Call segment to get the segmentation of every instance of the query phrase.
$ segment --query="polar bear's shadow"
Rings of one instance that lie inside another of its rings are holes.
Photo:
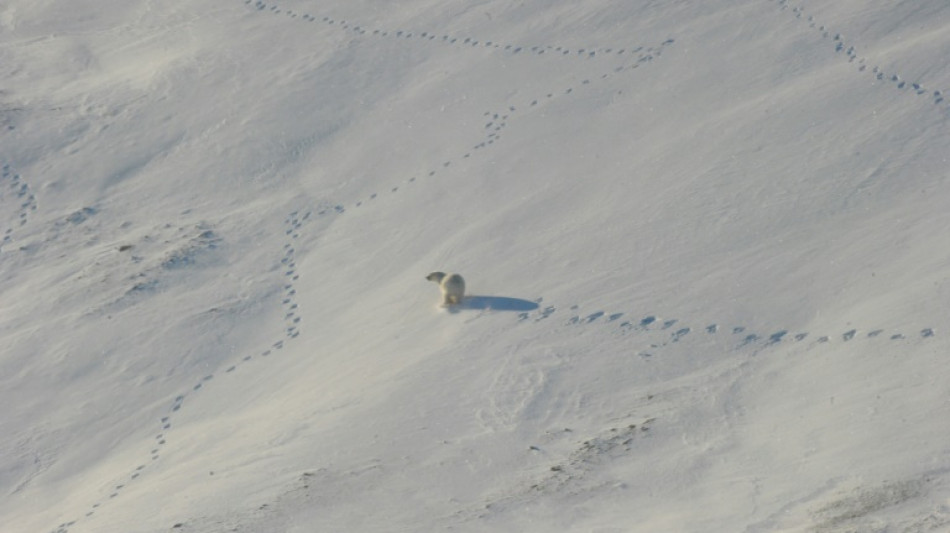
[[[539,307],[538,303],[522,299],[516,298],[496,296],[486,296],[474,295],[472,296],[466,296],[461,303],[448,307],[449,312],[459,312],[465,310],[482,310],[501,311],[524,312],[535,310]]]

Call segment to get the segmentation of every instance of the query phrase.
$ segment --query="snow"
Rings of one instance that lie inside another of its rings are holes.
[[[950,164],[950,9],[941,1],[844,0],[820,5],[780,0],[638,2],[278,1],[11,0],[0,6],[0,399],[0,524],[9,532],[618,531],[944,531],[950,528],[950,380],[946,318],[950,312]],[[471,296],[463,305],[445,310],[427,272],[461,272]]]

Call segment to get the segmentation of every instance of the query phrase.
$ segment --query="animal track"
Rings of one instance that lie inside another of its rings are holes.
[[[429,43],[460,48],[479,48],[509,56],[529,55],[596,62],[605,58],[619,59],[622,64],[604,65],[600,74],[571,85],[558,87],[484,111],[479,121],[481,132],[477,143],[451,157],[432,164],[419,176],[413,176],[381,190],[393,195],[423,177],[434,178],[457,162],[497,146],[512,121],[556,99],[575,95],[601,81],[634,70],[657,59],[675,40],[669,39],[655,46],[572,48],[554,45],[525,45],[454,36],[438,32],[372,29],[336,18],[292,11],[258,0],[243,0],[255,11],[265,11],[310,24],[320,24],[368,38]],[[735,341],[735,349],[764,348],[805,341],[811,335],[807,332],[790,333],[786,328],[765,334],[746,333],[746,326],[721,327],[716,323],[699,326],[684,325],[680,319],[660,319],[657,315],[604,310],[581,314],[575,304],[562,324],[584,328],[602,328],[620,335],[655,335],[661,338],[638,354],[643,357],[662,357],[664,347],[672,343],[689,343],[698,327],[708,335],[730,335]],[[231,375],[257,360],[276,357],[288,343],[299,337],[303,323],[295,283],[299,278],[297,259],[297,242],[304,224],[313,213],[294,211],[284,221],[282,255],[277,266],[283,279],[280,299],[284,324],[280,335],[268,347],[230,362],[222,374]],[[594,458],[629,452],[634,439],[648,431],[652,418],[623,428],[616,428],[580,444],[566,462],[551,465],[551,477],[532,488],[541,491],[547,486],[567,483],[584,475]],[[150,465],[159,460],[165,447],[174,442],[174,418],[195,394],[209,394],[218,378],[212,372],[191,383],[187,391],[176,396],[158,422],[159,430],[145,448],[147,460],[142,460],[108,491],[108,500],[114,500],[147,473]],[[512,362],[507,362],[492,384],[494,391],[507,395],[502,403],[493,395],[489,395],[489,407],[477,416],[487,426],[510,425],[517,422],[517,413],[507,408],[524,409],[530,400],[530,392],[542,386],[545,376],[538,371],[509,372]],[[20,205],[13,225],[25,226],[29,214],[37,209],[35,197],[25,183],[5,163],[0,174],[0,200],[19,199]],[[168,270],[192,264],[200,250],[214,250],[221,238],[210,228],[204,228],[185,246],[167,255],[159,266]],[[791,10],[799,18],[803,18],[834,43],[835,50],[857,64],[859,72],[867,70],[867,62],[842,37],[819,26],[799,7]],[[554,304],[533,311],[520,313],[518,321],[535,323],[565,315]],[[338,203],[316,208],[315,216],[345,215],[347,208]],[[932,93],[936,105],[944,102],[942,93],[925,88],[918,82],[909,85],[918,96]],[[870,71],[879,79],[889,78],[901,90],[908,85],[895,74],[887,75],[874,66]],[[85,208],[66,218],[67,223],[78,224],[96,213]],[[358,208],[380,199],[382,193],[377,191],[351,205]],[[91,504],[83,517],[87,520],[102,508],[102,501]],[[54,532],[65,533],[81,519],[59,524]],[[859,330],[851,329],[840,334],[845,342],[854,340]],[[884,329],[873,329],[866,338],[878,339],[888,335]],[[919,338],[926,339],[936,336],[931,327],[919,331]],[[813,344],[826,344],[838,336],[822,335]],[[148,290],[150,280],[138,281],[133,290]],[[889,333],[890,341],[908,340],[904,333]],[[5,230],[2,245],[11,242],[12,227]],[[788,9],[789,0],[771,0]],[[623,320],[631,315],[644,318]]]
[[[637,52],[639,48],[595,46],[573,48],[551,44],[543,45],[529,45],[513,43],[501,43],[496,41],[429,31],[396,30],[377,28],[369,28],[360,24],[326,15],[303,13],[283,9],[273,2],[269,3],[259,0],[244,0],[243,3],[258,11],[267,11],[306,23],[319,24],[355,35],[394,40],[431,42],[463,49],[481,48],[513,55],[521,54],[586,60],[604,57],[620,57]]]
[[[0,167],[0,204],[9,203],[14,206],[12,216],[0,226],[2,233],[0,237],[0,251],[6,246],[12,243],[14,232],[27,224],[30,217],[37,209],[36,198],[29,185],[16,173],[12,169],[9,163],[3,163]]]
[[[580,305],[574,305],[569,308],[572,313],[563,324],[570,326],[595,326],[600,323],[606,328],[620,334],[640,334],[670,330],[674,326],[682,322],[678,319],[660,319],[656,314],[648,314],[638,321],[625,321],[617,323],[620,318],[634,313],[597,311],[587,314],[579,313]],[[786,328],[769,333],[747,333],[747,326],[734,326],[728,329],[732,337],[737,337],[736,349],[754,346],[764,348],[784,344],[803,342],[810,336],[809,332],[790,333]],[[668,341],[652,345],[653,350],[642,355],[654,356],[657,350],[671,343],[680,342],[693,332],[694,328],[690,326],[682,326],[669,334]],[[558,310],[556,306],[551,305],[531,313],[522,313],[518,320],[538,322],[555,315]],[[840,333],[840,337],[845,343],[858,337],[859,329],[853,328]],[[722,329],[716,322],[701,328],[708,335],[719,335]],[[878,328],[868,331],[866,338],[877,339],[885,335],[886,329]],[[919,331],[918,337],[924,339],[935,337],[934,328],[925,328]],[[895,332],[886,337],[892,341],[908,339],[903,333]],[[815,340],[813,344],[823,344],[831,342],[831,335],[822,335]],[[608,320],[600,320],[606,316]]]
[[[788,334],[787,330],[782,330],[777,332],[770,335],[768,340],[767,345],[771,345],[776,344],[781,342],[783,338]]]
[[[897,73],[885,72],[880,66],[873,65],[869,59],[858,54],[855,46],[849,43],[841,33],[835,32],[824,25],[819,24],[813,16],[807,14],[803,6],[792,6],[790,0],[767,0],[771,2],[776,2],[783,11],[788,11],[798,19],[806,22],[810,27],[818,32],[823,39],[830,39],[836,53],[843,54],[847,57],[849,63],[855,64],[858,72],[867,73],[873,76],[876,80],[890,82],[898,90],[909,90],[909,94],[931,98],[932,104],[948,107],[943,91],[926,87],[921,81],[909,82]]]
[[[488,120],[483,129],[487,130],[482,140],[454,159],[443,161],[441,165],[443,169],[450,167],[455,160],[471,158],[473,154],[480,153],[493,146],[501,139],[501,131],[508,126],[509,121],[520,107],[509,104],[504,112],[485,111],[482,116]],[[606,80],[613,74],[624,72],[638,68],[641,64],[649,62],[662,54],[662,48],[673,43],[674,39],[669,39],[658,46],[647,48],[639,47],[635,49],[636,55],[633,63],[613,68],[609,73],[605,73],[600,76],[600,80]],[[365,200],[359,200],[355,202],[354,207],[359,207],[378,197],[378,193],[373,193]],[[438,173],[438,169],[431,169],[425,173],[425,177],[434,178]],[[564,96],[574,94],[574,89],[569,87],[560,94]],[[404,182],[405,185],[416,183],[418,176],[413,176]],[[548,92],[545,100],[552,100],[557,96],[554,92]],[[538,106],[538,98],[530,100],[530,107]],[[389,191],[393,193],[399,191],[399,186],[394,186]],[[582,85],[590,85],[590,80],[583,80]]]
[[[690,333],[691,328],[685,327],[687,328],[682,328],[678,330],[672,334],[672,342],[677,342]]]
[[[264,11],[289,17],[307,23],[318,23],[362,36],[410,41],[434,42],[443,45],[469,48],[476,47],[487,48],[493,52],[511,55],[528,54],[539,56],[588,59],[619,59],[625,62],[618,66],[606,67],[597,79],[604,80],[618,74],[631,71],[660,57],[664,49],[676,41],[670,38],[655,46],[612,47],[594,46],[573,49],[568,47],[553,45],[539,45],[529,46],[501,43],[469,37],[458,37],[427,31],[417,31],[370,29],[358,24],[328,16],[321,16],[281,9],[278,5],[257,0],[244,0],[244,4],[257,11]],[[503,111],[485,111],[482,116],[486,121],[483,129],[484,135],[479,142],[452,158],[447,159],[423,172],[424,178],[435,178],[441,171],[449,168],[458,161],[467,159],[497,144],[503,131],[520,106],[526,108],[538,107],[539,103],[574,94],[576,88],[568,86],[558,91],[547,92],[545,97],[526,98],[522,103],[506,105]],[[372,192],[365,198],[354,201],[353,208],[362,207],[380,198],[380,192]],[[389,194],[397,193],[402,187],[417,182],[419,176],[411,176],[398,184],[388,187]],[[584,79],[579,85],[586,87],[592,84],[591,79]],[[343,206],[337,206],[338,214],[344,211]]]
[[[272,354],[274,350],[281,350],[287,341],[297,338],[300,333],[298,328],[302,321],[299,312],[299,305],[295,299],[297,292],[292,281],[297,280],[294,242],[299,236],[299,231],[311,214],[309,211],[301,215],[299,211],[293,211],[284,222],[288,239],[283,248],[283,255],[278,265],[286,269],[284,276],[293,278],[282,286],[285,297],[282,302],[285,311],[284,322],[289,325],[284,331],[281,338],[272,343],[269,348],[258,352],[259,357],[266,357]],[[108,496],[108,500],[116,500],[130,484],[139,480],[148,470],[148,465],[158,461],[161,457],[161,452],[169,443],[169,432],[173,430],[173,419],[184,407],[188,398],[203,391],[216,375],[212,373],[204,375],[192,384],[188,392],[181,393],[174,398],[165,415],[158,420],[159,430],[148,447],[148,461],[138,465],[128,473],[124,480],[114,485]],[[220,239],[212,230],[203,230],[193,241],[205,246],[219,243]],[[171,268],[190,263],[181,253],[173,253],[166,257],[163,266]],[[224,373],[230,374],[254,360],[254,354],[248,354],[228,366]],[[68,533],[70,527],[78,523],[80,519],[60,524],[53,533]],[[83,519],[90,519],[102,506],[102,502],[96,502],[83,514]],[[331,210],[324,213],[336,212]]]

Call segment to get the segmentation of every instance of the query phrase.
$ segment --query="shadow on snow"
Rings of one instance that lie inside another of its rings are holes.
[[[463,310],[482,310],[523,312],[535,310],[539,307],[538,303],[522,299],[506,297],[492,296],[469,296],[464,298],[460,304],[450,307],[450,311],[457,312]]]

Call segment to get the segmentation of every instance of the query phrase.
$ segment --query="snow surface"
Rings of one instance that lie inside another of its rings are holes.
[[[218,0],[8,0],[0,4],[0,484],[2,532],[582,531],[587,532],[950,531],[950,182],[950,8],[945,0],[808,2],[767,0],[652,1]],[[438,289],[423,278],[433,270],[462,272],[472,297],[458,309],[439,309]]]

